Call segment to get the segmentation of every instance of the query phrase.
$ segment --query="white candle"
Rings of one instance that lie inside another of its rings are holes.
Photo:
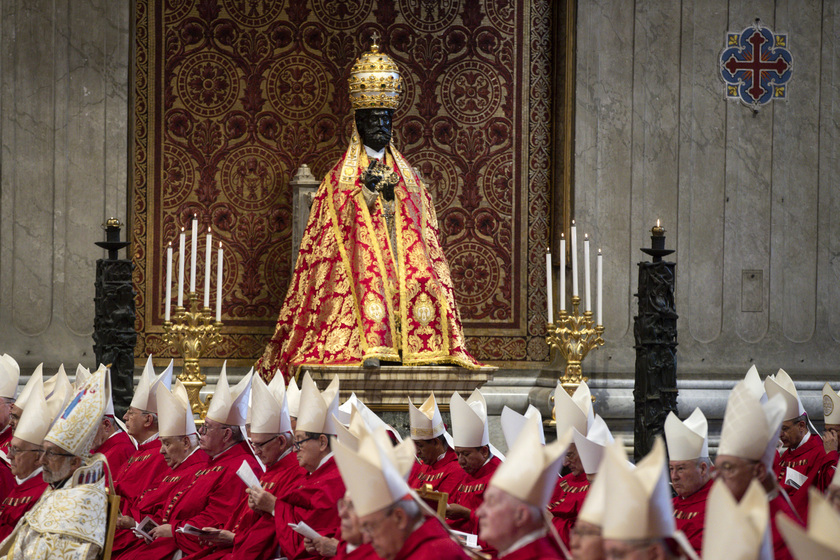
[[[590,242],[587,234],[585,234],[584,245],[584,256],[585,298],[585,311],[592,311],[590,277]]]
[[[572,289],[573,296],[579,295],[578,286],[578,270],[577,247],[576,227],[573,219],[571,229],[571,247],[573,291]]]
[[[217,287],[216,310],[216,321],[221,322],[222,295],[223,281],[223,252],[222,243],[219,242],[217,269]]]
[[[561,311],[565,311],[566,307],[565,302],[565,295],[566,289],[565,276],[566,254],[566,242],[564,233],[561,233],[560,269],[561,273],[560,282],[560,307]]]
[[[210,228],[208,228],[208,232],[206,236],[206,257],[205,268],[204,291],[204,307],[209,309],[210,295],[210,284],[211,270],[212,236]]]
[[[170,241],[167,250],[166,275],[165,318],[166,323],[170,321],[171,307],[171,285],[172,265],[173,249]]]
[[[553,293],[552,270],[552,262],[550,248],[547,248],[546,253],[546,269],[547,291],[547,300],[548,322],[549,324],[553,323]]]
[[[195,293],[196,267],[197,245],[197,217],[195,214],[192,222],[191,239],[190,285],[190,292],[191,294]]]
[[[596,325],[603,325],[603,292],[602,288],[603,284],[602,263],[603,258],[601,250],[599,247],[597,258],[597,316]]]
[[[183,306],[184,278],[184,265],[185,243],[185,231],[182,226],[180,235],[179,252],[179,262],[178,285],[178,305],[179,307]]]

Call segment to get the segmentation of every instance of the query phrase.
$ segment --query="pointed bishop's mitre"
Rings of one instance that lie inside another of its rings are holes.
[[[180,380],[176,379],[172,391],[163,386],[158,389],[157,394],[159,425],[159,437],[178,437],[191,435],[197,433],[194,417],[186,388]]]
[[[293,418],[297,418],[299,414],[300,404],[300,390],[293,376],[289,381],[288,385],[286,388],[287,402],[290,416]]]
[[[758,399],[763,403],[767,401],[768,397],[765,390],[765,386],[761,379],[758,371],[755,365],[752,365],[745,376],[744,381],[746,385],[755,396]]]
[[[600,415],[596,414],[593,422],[592,422],[586,435],[582,435],[576,428],[572,428],[573,440],[582,465],[586,474],[596,474],[602,461],[606,446],[612,443],[614,439],[607,425]]]
[[[136,409],[152,413],[158,413],[157,396],[157,388],[164,387],[171,389],[174,361],[171,361],[164,371],[156,378],[152,362],[152,356],[150,355],[145,366],[131,402],[130,406]]]
[[[59,368],[56,374],[46,381],[44,383],[44,393],[46,398],[49,399],[54,394],[74,393],[75,391],[67,376],[62,363]]]
[[[357,515],[362,517],[383,509],[409,495],[410,489],[400,468],[400,462],[384,431],[380,429],[381,433],[380,438],[368,433],[361,438],[358,450],[354,451],[337,440],[332,441],[335,460],[354,505]],[[406,447],[404,451],[414,452],[413,440],[407,439],[399,445]]]
[[[468,399],[464,400],[457,392],[452,395],[450,402],[450,411],[452,420],[454,447],[481,447],[489,444],[489,432],[487,420],[487,408],[485,399],[478,389],[475,389]]]
[[[706,501],[706,513],[702,544],[702,558],[736,560],[758,560],[763,546],[768,539],[769,507],[766,493],[757,480],[753,478],[740,502],[736,501],[723,481],[719,480],[714,483]]]
[[[77,365],[74,382],[73,383],[74,390],[77,390],[87,382],[91,375],[90,369],[84,367],[81,363]]]
[[[502,430],[509,450],[512,448],[520,433],[527,423],[530,418],[536,417],[541,427],[542,423],[542,418],[538,409],[530,404],[524,415],[517,412],[504,405],[501,415],[501,424]],[[545,445],[545,439],[544,432],[541,428],[539,431],[540,440],[540,444]]]
[[[816,488],[811,488],[809,493],[807,530],[781,512],[777,513],[776,518],[777,526],[787,544],[790,551],[796,560],[840,560],[840,541],[837,537],[840,532],[840,517]]]
[[[798,395],[797,391],[791,378],[783,369],[779,369],[776,375],[765,379],[765,388],[768,398],[772,399],[774,395],[781,395],[784,399],[786,410],[783,420],[792,420],[804,414],[805,410]]]
[[[336,423],[337,434],[336,435],[341,444],[355,452],[358,451],[361,440],[364,435],[370,431],[365,424],[357,409],[354,406],[351,412],[351,417],[348,428],[340,423]]]
[[[570,428],[576,428],[581,434],[586,435],[590,426],[594,420],[594,411],[592,405],[591,393],[588,386],[585,382],[581,382],[571,397],[558,381],[554,394],[556,429],[558,438]]]
[[[824,421],[827,424],[840,425],[840,394],[834,391],[828,383],[826,383],[823,388],[822,394]]]
[[[635,469],[628,463],[623,443],[619,439],[608,446],[604,459],[604,467],[598,476],[606,478],[606,494],[611,502],[604,515],[603,534],[604,539],[629,540],[650,539],[672,537],[675,531],[675,526],[664,442],[658,436],[651,451],[638,464]]]
[[[602,527],[607,503],[606,496],[606,476],[598,475],[590,485],[578,515],[578,521],[584,521],[598,527]],[[602,470],[600,466],[598,470]]]
[[[299,409],[299,414],[297,418],[296,430],[301,431],[333,435],[337,434],[335,415],[337,417],[339,384],[338,377],[334,377],[322,394],[307,371],[302,380]]]
[[[222,424],[234,426],[241,426],[245,424],[252,381],[254,374],[253,367],[231,390],[227,380],[225,363],[222,369],[207,412],[206,417]]]
[[[14,437],[35,445],[40,446],[52,425],[69,400],[70,395],[65,392],[53,395],[49,401],[45,399],[42,384],[38,383],[32,386],[31,392],[27,400],[27,407],[23,410],[14,432]]]
[[[728,399],[723,421],[717,456],[729,455],[749,460],[761,461],[766,465],[771,466],[782,422],[787,406],[782,396],[776,395],[763,404],[749,388],[745,382],[741,380],[733,389]]]
[[[41,386],[42,391],[45,395],[43,384],[43,364],[39,364],[35,369],[24,387],[21,391],[14,404],[22,410],[25,410],[25,406],[33,391],[35,386],[37,385]]]
[[[351,411],[359,401],[355,393],[351,393],[351,396],[343,403],[338,408],[338,413],[335,418],[342,424],[346,426],[349,425],[350,419]]]
[[[683,422],[673,412],[669,412],[664,425],[664,430],[670,461],[685,461],[709,457],[708,446],[708,423],[700,408],[695,408],[691,415]]]
[[[434,393],[431,393],[424,403],[418,408],[414,406],[409,398],[409,411],[410,431],[411,439],[416,440],[429,440],[438,437],[444,433],[444,425],[441,414],[437,405]]]
[[[266,384],[258,374],[253,377],[251,390],[252,394],[251,415],[251,432],[261,434],[273,434],[288,433],[292,431],[291,422],[284,391],[279,400],[277,397],[277,386],[273,392],[271,386]]]
[[[88,458],[93,441],[105,412],[109,392],[110,378],[105,367],[98,369],[69,402],[60,414],[44,439],[79,457]]]
[[[568,431],[563,437],[547,445],[542,445],[541,438],[543,430],[540,416],[530,416],[508,452],[505,462],[500,465],[490,481],[490,485],[499,489],[530,505],[542,509],[546,507],[558,481],[558,474],[571,440],[571,435]]]
[[[20,371],[18,363],[9,354],[3,354],[0,358],[0,396],[9,399],[14,399],[17,393]]]

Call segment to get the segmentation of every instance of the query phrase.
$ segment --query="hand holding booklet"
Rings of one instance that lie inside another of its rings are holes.
[[[207,531],[198,528],[189,524],[186,524],[176,529],[176,532],[199,537],[211,535],[215,534],[215,531]]]
[[[260,489],[261,487],[260,481],[246,461],[243,461],[237,471],[237,474],[247,487],[253,489]]]
[[[150,534],[153,529],[159,525],[154,521],[154,520],[147,516],[137,523],[133,531],[138,537],[142,537],[146,542],[150,542],[154,540]]]
[[[292,523],[288,523],[288,526],[298,533],[302,535],[306,538],[313,539],[321,538],[321,535],[316,531],[307,525],[305,522],[302,521],[296,524]]]

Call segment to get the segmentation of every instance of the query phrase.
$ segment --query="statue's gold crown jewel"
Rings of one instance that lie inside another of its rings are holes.
[[[391,57],[380,52],[375,33],[370,51],[364,53],[356,61],[351,70],[349,81],[349,91],[351,103],[354,109],[365,109],[374,108],[397,109],[403,89],[403,84],[397,65]]]

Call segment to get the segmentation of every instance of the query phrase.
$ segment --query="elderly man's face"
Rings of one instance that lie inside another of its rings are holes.
[[[572,475],[576,477],[584,473],[584,469],[579,455],[574,444],[571,444],[564,460],[564,465],[570,469]]]
[[[669,467],[670,477],[674,490],[681,498],[685,498],[693,494],[702,488],[708,481],[708,466],[704,461],[696,460],[674,461],[669,461]]]
[[[15,430],[20,419],[21,415],[23,411],[21,408],[16,405],[12,404],[10,408],[10,412],[9,425],[12,431]]]
[[[53,443],[46,441],[43,444],[44,451],[41,455],[40,464],[43,468],[43,480],[48,483],[55,483],[66,479],[73,473],[80,463],[76,457]]]
[[[212,457],[224,451],[228,446],[232,436],[233,427],[217,422],[205,417],[205,423],[199,429],[200,440],[199,444],[202,450]]]
[[[601,528],[598,526],[579,519],[572,530],[570,537],[570,548],[574,560],[604,560],[603,542]]]
[[[424,440],[414,440],[417,457],[426,465],[432,465],[436,462],[438,458],[443,452],[438,440],[435,437],[434,439]]]
[[[359,545],[363,543],[363,535],[361,531],[361,526],[358,515],[356,513],[351,499],[348,492],[338,503],[338,511],[341,522],[341,535],[343,540],[353,545]]]
[[[409,519],[403,510],[396,508],[389,507],[359,518],[360,526],[365,542],[369,542],[379,557],[385,560],[393,560],[401,550],[405,542],[405,532]]]
[[[469,474],[474,474],[486,463],[489,456],[489,450],[487,446],[479,447],[459,447],[455,446],[454,450],[457,456],[459,464],[464,471]]]
[[[788,448],[796,448],[800,443],[808,431],[806,422],[802,421],[797,421],[787,420],[782,423],[779,439],[784,446]]]
[[[491,486],[486,490],[483,502],[476,512],[479,520],[479,537],[483,540],[499,550],[506,550],[516,539],[515,534],[522,521],[522,515],[527,515],[527,507],[524,513],[520,511],[524,508],[520,502],[503,491]]]
[[[729,455],[717,455],[715,462],[715,466],[717,477],[721,478],[736,500],[740,501],[747,489],[752,479],[758,476],[759,465],[758,461],[751,461]]]
[[[282,434],[274,434],[252,433],[250,439],[255,454],[265,466],[273,465],[288,448],[288,438],[292,435],[288,433]]]
[[[10,445],[8,455],[11,471],[14,476],[22,479],[27,477],[39,467],[41,447],[32,444],[13,436]]]
[[[129,435],[133,437],[141,443],[140,439],[143,435],[147,425],[151,422],[152,418],[151,413],[130,406],[127,410],[123,418]]]
[[[164,437],[160,438],[161,446],[160,452],[163,456],[165,461],[170,468],[173,469],[183,462],[192,450],[188,436],[172,436],[170,437]]]
[[[295,439],[294,448],[297,455],[299,465],[309,472],[314,472],[318,467],[327,449],[326,445],[326,436],[319,435],[315,436],[308,436],[305,431],[296,431],[294,437]]]
[[[9,424],[10,420],[11,408],[13,405],[13,400],[4,397],[0,397],[0,429],[4,428]]]

